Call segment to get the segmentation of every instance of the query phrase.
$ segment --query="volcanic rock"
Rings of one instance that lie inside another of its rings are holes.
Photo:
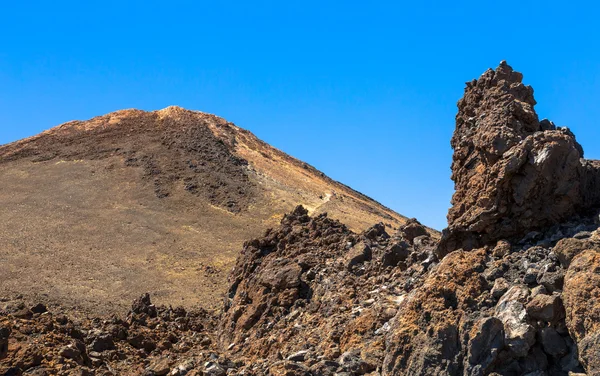
[[[564,301],[566,310],[566,322],[570,333],[577,344],[579,351],[579,359],[589,374],[600,374],[600,368],[600,265],[600,253],[594,250],[587,250],[575,257],[572,261],[565,277]]]
[[[8,349],[9,335],[10,337],[11,330],[10,328],[3,325],[1,326],[0,327],[0,359],[1,359],[7,355]]]
[[[148,293],[135,300],[126,317],[88,317],[78,311],[62,312],[52,304],[46,313],[21,298],[0,297],[0,374],[113,375],[261,375],[478,376],[491,375],[566,376],[572,373],[600,374],[600,301],[600,250],[600,221],[596,210],[599,163],[579,159],[584,154],[571,133],[547,121],[539,121],[533,109],[533,90],[521,83],[522,76],[505,64],[469,84],[460,104],[453,144],[455,151],[453,173],[457,189],[449,216],[449,226],[440,244],[435,234],[411,219],[396,228],[379,222],[358,232],[325,214],[298,205],[281,219],[280,224],[245,242],[229,276],[229,288],[222,311],[212,313],[154,305]],[[9,154],[21,159],[41,155],[26,145],[21,153],[14,145]],[[214,271],[206,265],[197,272]]]
[[[550,323],[555,322],[564,317],[565,313],[563,304],[560,296],[552,294],[554,295],[537,294],[526,306],[527,313],[530,317]]]
[[[479,79],[467,83],[464,96],[458,103],[459,112],[456,117],[456,129],[451,142],[454,152],[452,167],[452,178],[455,183],[455,190],[448,216],[448,227],[445,231],[438,252],[440,257],[455,249],[462,248],[468,250],[491,244],[498,240],[520,238],[529,232],[547,227],[565,220],[584,209],[598,205],[598,178],[589,166],[596,164],[582,162],[583,151],[572,133],[566,128],[557,128],[549,122],[540,122],[534,109],[535,101],[532,88],[522,83],[522,74],[514,71],[505,61],[495,70],[488,70]]]

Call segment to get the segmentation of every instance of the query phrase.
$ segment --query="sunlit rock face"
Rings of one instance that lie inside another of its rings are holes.
[[[462,248],[468,250],[494,243],[498,240],[522,237],[528,233],[563,221],[581,210],[599,205],[597,162],[583,160],[583,150],[569,129],[557,127],[548,120],[539,121],[534,109],[535,101],[532,88],[522,83],[522,74],[515,71],[503,61],[496,70],[488,70],[478,79],[467,83],[464,96],[458,103],[455,131],[451,141],[454,152],[452,166],[452,178],[455,183],[455,192],[448,215],[448,227],[439,248],[438,256],[442,257],[453,250]]]

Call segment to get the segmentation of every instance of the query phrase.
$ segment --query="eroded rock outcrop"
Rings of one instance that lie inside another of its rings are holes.
[[[456,117],[456,129],[451,142],[454,152],[452,167],[452,178],[455,183],[455,192],[448,215],[448,227],[438,250],[441,257],[453,250],[461,248],[467,250],[491,244],[498,240],[521,237],[531,231],[545,228],[565,220],[584,209],[599,205],[597,162],[583,161],[583,149],[577,142],[574,135],[566,128],[557,128],[552,122],[545,120],[539,121],[534,109],[535,101],[532,88],[522,83],[522,74],[514,71],[505,61],[495,70],[488,70],[479,79],[468,82],[464,97],[458,103],[459,112]]]
[[[564,295],[567,317],[566,323],[573,338],[577,343],[579,351],[579,358],[590,376],[600,374],[600,248],[586,250],[574,258],[565,277],[565,286]]]
[[[394,235],[389,235],[381,223],[360,234],[352,233],[342,224],[323,215],[310,218],[305,208],[299,207],[283,219],[280,227],[267,232],[264,237],[247,242],[231,277],[232,284],[222,321],[222,345],[256,365],[262,364],[262,374],[287,375],[331,375],[336,373],[352,375],[379,374],[386,351],[386,335],[401,303],[408,292],[420,285],[422,277],[435,263],[433,252],[435,242],[418,222],[411,221]]]

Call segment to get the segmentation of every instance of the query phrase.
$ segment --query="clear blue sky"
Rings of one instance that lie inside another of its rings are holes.
[[[427,225],[442,229],[453,188],[450,178],[451,149],[448,144],[453,130],[457,99],[461,97],[465,83],[505,59],[535,88],[539,115],[572,128],[590,158],[600,158],[600,27],[597,20],[600,10],[598,2],[560,1],[489,2],[485,1],[408,2],[398,1],[159,1],[34,1],[3,1],[0,22],[0,143],[8,143],[73,119],[85,119],[123,108],[158,109],[172,105],[214,113],[254,132],[257,136],[407,216],[415,216]]]

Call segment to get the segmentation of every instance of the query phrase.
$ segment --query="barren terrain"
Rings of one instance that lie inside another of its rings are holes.
[[[226,278],[245,240],[258,236],[267,228],[276,225],[284,214],[301,203],[314,214],[325,212],[359,232],[379,221],[394,229],[404,222],[405,218],[326,176],[317,170],[260,141],[250,133],[216,116],[171,107],[155,112],[125,110],[81,122],[70,122],[28,139],[0,147],[0,295],[24,295],[46,303],[77,307],[95,314],[125,311],[133,299],[149,291],[157,303],[212,308],[220,305],[226,286]]]

